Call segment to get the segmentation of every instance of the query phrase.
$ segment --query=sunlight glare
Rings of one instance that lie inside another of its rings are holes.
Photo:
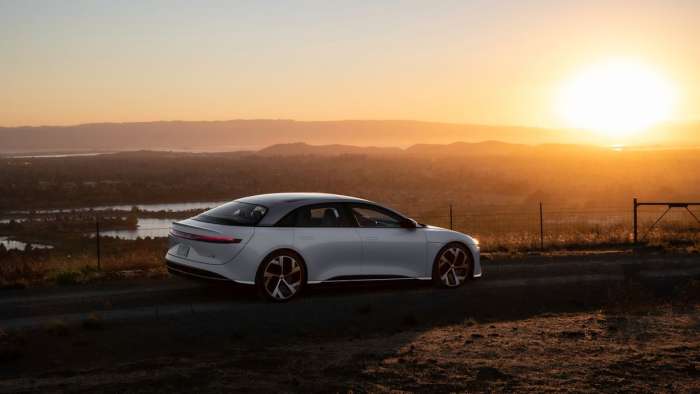
[[[593,131],[610,138],[619,139],[644,130],[668,119],[673,111],[676,95],[671,83],[659,72],[639,62],[624,60],[614,60],[595,64],[583,70],[563,85],[557,100],[557,108],[560,115],[571,127]]]

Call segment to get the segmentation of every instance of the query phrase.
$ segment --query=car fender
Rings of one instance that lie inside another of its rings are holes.
[[[237,278],[239,282],[250,284],[254,284],[258,269],[263,260],[272,253],[278,250],[287,249],[292,250],[304,258],[303,254],[293,244],[293,228],[258,227],[254,236],[239,255],[225,265],[231,274],[231,277]],[[274,242],[269,241],[274,238]]]
[[[432,272],[433,264],[440,250],[446,245],[452,242],[458,242],[465,245],[471,253],[474,265],[474,277],[481,277],[480,255],[479,244],[473,237],[459,232],[442,228],[431,226],[427,226],[427,235],[428,247],[427,260],[428,272]]]

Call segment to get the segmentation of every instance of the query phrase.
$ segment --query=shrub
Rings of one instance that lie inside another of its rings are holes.
[[[80,283],[81,273],[77,271],[73,270],[59,270],[53,274],[53,280],[56,284],[63,285],[74,285]]]

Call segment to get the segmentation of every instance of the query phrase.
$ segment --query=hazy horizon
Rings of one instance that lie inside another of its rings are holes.
[[[176,118],[168,119],[147,119],[135,121],[106,120],[99,120],[87,122],[71,123],[44,123],[32,124],[0,125],[0,129],[19,128],[64,127],[72,127],[90,125],[110,124],[139,123],[166,123],[189,122],[197,122],[206,123],[240,121],[277,121],[329,123],[330,122],[408,122],[479,126],[490,127],[509,127],[539,129],[578,132],[586,132],[587,130],[568,127],[546,127],[523,124],[495,123],[486,123],[463,121],[462,122],[411,118],[348,118],[326,119],[302,119],[274,117],[261,118],[233,117],[223,118],[199,119],[180,119]],[[654,127],[673,126],[692,126],[700,123],[700,117],[681,121],[672,121],[664,122]]]
[[[99,123],[70,126],[53,126],[0,128],[0,152],[15,154],[49,152],[53,153],[122,151],[137,150],[168,150],[188,152],[211,152],[256,150],[278,144],[305,143],[312,145],[345,145],[361,147],[396,147],[405,148],[417,144],[448,144],[458,142],[473,143],[487,141],[496,141],[513,144],[537,145],[548,144],[589,145],[605,147],[650,148],[692,148],[700,146],[700,123],[661,126],[661,132],[640,133],[634,138],[623,144],[614,144],[598,138],[595,134],[571,130],[546,129],[511,126],[500,126],[396,120],[298,121],[277,119],[273,120],[177,121]]]

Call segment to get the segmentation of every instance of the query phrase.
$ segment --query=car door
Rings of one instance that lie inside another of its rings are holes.
[[[316,282],[328,280],[341,280],[363,275],[363,253],[362,242],[354,227],[354,222],[342,206],[335,204],[319,204],[298,208],[294,213],[294,245],[299,250],[307,265],[308,282]]]
[[[364,258],[364,270],[369,278],[398,277],[406,277],[415,278],[428,276],[426,272],[426,263],[427,242],[425,232],[420,228],[402,228],[400,224],[403,218],[396,214],[381,207],[369,204],[351,204],[349,208],[358,226],[356,230],[363,242]]]

